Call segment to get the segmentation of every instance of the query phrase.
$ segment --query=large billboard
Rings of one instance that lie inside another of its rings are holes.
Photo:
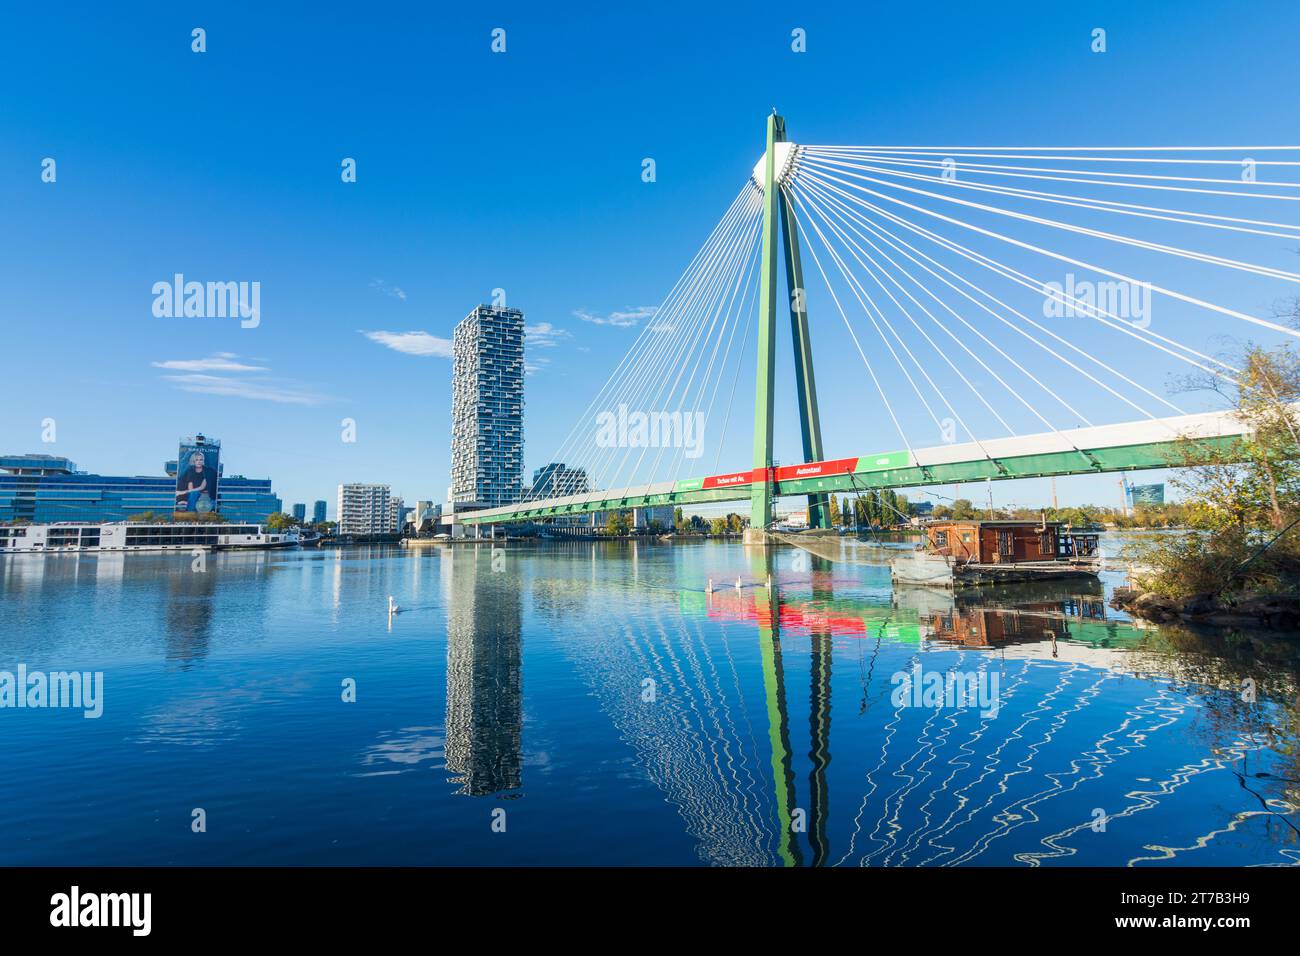
[[[206,514],[217,511],[219,470],[220,442],[206,439],[200,435],[190,439],[182,439],[179,448],[176,472],[177,477],[175,513]]]
[[[1129,486],[1132,504],[1136,506],[1141,505],[1163,505],[1165,486],[1162,482],[1158,484],[1134,485]]]

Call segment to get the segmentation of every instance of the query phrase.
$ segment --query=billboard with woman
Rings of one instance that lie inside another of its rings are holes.
[[[201,436],[181,442],[177,461],[176,512],[206,514],[217,510],[217,488],[219,477],[220,443],[207,442]]]

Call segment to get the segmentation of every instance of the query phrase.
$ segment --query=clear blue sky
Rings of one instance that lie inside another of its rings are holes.
[[[740,186],[761,150],[764,117],[776,105],[802,143],[1217,144],[1295,142],[1300,125],[1294,54],[1300,11],[1294,3],[819,4],[814,12],[759,0],[722,11],[706,4],[495,5],[473,13],[425,3],[351,4],[30,4],[11,7],[0,42],[0,76],[7,94],[0,118],[0,258],[5,376],[0,451],[62,453],[92,472],[156,475],[182,435],[201,431],[223,439],[225,472],[272,478],[285,503],[333,498],[339,481],[386,481],[407,499],[442,498],[448,483],[450,364],[445,356],[405,354],[362,333],[419,333],[446,339],[457,321],[500,286],[535,330],[527,386],[527,470],[543,463],[640,329],[581,320],[658,303]],[[832,331],[813,328],[830,455],[899,447],[863,386],[861,365]],[[261,326],[242,330],[234,319],[155,318],[151,286],[179,272],[194,279],[260,281]],[[1115,502],[1114,478],[1063,481],[1063,500]],[[1245,311],[1265,313],[1270,291],[1225,283],[1211,290]],[[1000,500],[1041,502],[1045,482],[998,489]],[[723,465],[748,466],[747,428],[725,450]],[[1300,260],[1276,242],[1254,260],[1294,268]],[[784,415],[778,444],[789,461],[798,435]],[[1089,32],[1107,29],[1108,53],[1091,54]],[[1190,325],[1188,340],[1205,347],[1216,329]],[[358,182],[340,182],[342,158],[357,159]],[[207,30],[207,53],[191,53],[191,28]],[[340,442],[341,419],[356,419],[358,442]],[[808,53],[791,52],[790,31],[806,29]],[[57,160],[57,183],[41,182],[42,158]],[[657,160],[657,183],[641,182],[642,158]],[[507,53],[490,52],[494,27],[506,29]],[[40,443],[44,418],[57,421],[57,443]],[[1096,406],[1101,421],[1134,417]]]

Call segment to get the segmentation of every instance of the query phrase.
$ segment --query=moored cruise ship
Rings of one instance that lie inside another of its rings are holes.
[[[259,524],[145,523],[123,522],[101,523],[61,522],[0,527],[0,554],[15,552],[32,553],[68,552],[191,551],[196,548],[212,550],[272,548],[294,546],[300,542],[296,533],[272,531]]]

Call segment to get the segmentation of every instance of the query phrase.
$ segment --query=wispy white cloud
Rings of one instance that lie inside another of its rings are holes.
[[[241,361],[237,353],[219,352],[201,359],[174,359],[151,362],[151,366],[174,374],[162,375],[163,379],[182,391],[292,404],[315,405],[326,401],[328,397],[292,382],[278,381],[266,377],[262,374],[272,371],[268,366]]]
[[[399,332],[358,330],[368,339],[395,351],[415,356],[448,358],[452,357],[452,343],[450,339],[437,337],[423,331]]]
[[[237,361],[238,357],[235,353],[216,353],[206,358],[186,360],[180,359],[151,362],[153,367],[176,371],[195,372],[259,372],[268,371],[267,367],[250,365]]]
[[[550,322],[540,322],[533,325],[526,325],[524,329],[527,344],[542,347],[554,347],[559,341],[571,337],[568,331],[556,327]]]
[[[382,294],[404,301],[407,299],[407,293],[399,287],[390,285],[383,279],[375,279],[370,282],[370,287],[377,290]]]
[[[531,358],[525,360],[525,375],[532,375],[536,374],[551,364],[550,357],[541,356]]]
[[[639,306],[633,308],[613,311],[604,316],[585,309],[575,309],[572,314],[581,320],[588,323],[618,327],[626,327],[635,326],[639,322],[654,315],[658,308],[654,306]]]
[[[183,391],[289,404],[316,405],[326,400],[325,396],[296,386],[274,384],[262,379],[254,380],[225,376],[195,373],[163,376]]]

